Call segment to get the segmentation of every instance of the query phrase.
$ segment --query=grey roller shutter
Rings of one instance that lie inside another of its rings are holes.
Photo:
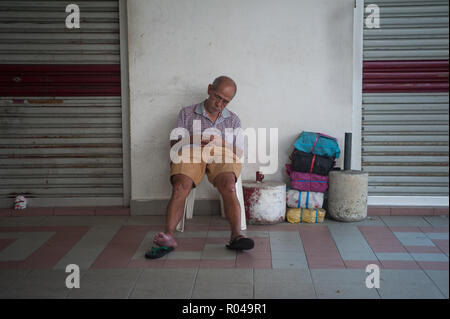
[[[89,64],[116,64],[120,63],[119,36],[119,21],[118,0],[90,1],[64,1],[58,0],[50,1],[28,0],[7,1],[1,0],[0,5],[0,63],[47,63],[72,64],[76,63]],[[80,29],[66,29],[65,24],[66,17],[70,14],[65,12],[66,5],[76,3],[80,9]]]
[[[380,9],[380,28],[367,28],[365,25],[363,33],[364,41],[363,52],[365,61],[374,60],[416,60],[449,59],[449,8],[448,1],[438,0],[366,0],[365,7],[371,4],[377,5]],[[365,13],[366,18],[369,13]]]
[[[365,93],[363,97],[363,145],[362,164],[363,170],[369,172],[369,191],[371,195],[385,195],[390,196],[397,195],[444,196],[448,195],[448,147],[449,143],[448,132],[448,94],[406,93]]]
[[[36,1],[0,1],[0,67],[1,71],[0,94],[0,207],[11,207],[13,198],[18,194],[24,194],[35,207],[62,206],[87,206],[122,205],[124,201],[123,182],[122,119],[120,84],[120,74],[119,7],[118,0],[92,1]],[[69,29],[65,28],[66,6],[75,2],[80,8],[80,29]]]
[[[370,29],[364,26],[363,50],[364,54],[362,112],[362,170],[369,172],[369,195],[384,196],[448,196],[449,186],[448,178],[449,172],[449,134],[448,57],[448,1],[383,0],[385,1],[365,1],[365,6],[376,3],[380,8],[380,29]]]

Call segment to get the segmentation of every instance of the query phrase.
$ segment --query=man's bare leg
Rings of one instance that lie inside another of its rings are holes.
[[[230,172],[225,172],[227,173],[222,173],[217,176],[214,181],[214,184],[219,191],[222,197],[224,204],[225,215],[230,224],[231,232],[231,236],[230,241],[240,235],[244,237],[241,233],[241,210],[239,202],[237,198],[236,190],[235,185],[235,177],[234,173]]]
[[[173,185],[172,194],[167,208],[166,217],[166,221],[165,232],[158,233],[154,238],[154,243],[160,246],[175,247],[176,249],[177,245],[174,236],[175,231],[178,224],[183,216],[185,204],[186,199],[193,186],[193,180],[186,176],[181,174],[177,174],[172,177],[172,187]]]

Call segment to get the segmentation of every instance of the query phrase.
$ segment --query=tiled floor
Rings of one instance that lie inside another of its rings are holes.
[[[255,240],[255,249],[237,253],[224,248],[229,236],[227,222],[219,216],[199,216],[187,221],[185,233],[176,233],[179,248],[160,260],[146,260],[143,255],[151,247],[154,234],[163,229],[164,216],[101,216],[97,215],[67,216],[63,210],[56,216],[0,217],[0,298],[251,298],[309,298],[449,298],[449,216],[372,216],[361,222],[342,223],[327,219],[321,224],[306,224],[248,225],[247,234]],[[380,288],[366,288],[366,280],[369,275],[365,270],[368,263],[380,266]],[[80,288],[67,289],[66,280],[73,274],[64,271],[70,263],[80,267]]]

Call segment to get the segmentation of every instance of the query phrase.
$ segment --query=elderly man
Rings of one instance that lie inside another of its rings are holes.
[[[233,135],[232,140],[223,137],[229,136],[225,129],[240,129],[241,125],[238,116],[225,108],[235,95],[237,88],[235,83],[230,77],[220,76],[207,88],[208,98],[199,104],[185,107],[180,111],[177,122],[177,127],[182,128],[189,132],[188,146],[189,150],[188,155],[181,155],[180,162],[171,162],[170,179],[173,189],[167,210],[165,232],[158,233],[154,238],[154,243],[159,247],[154,247],[146,254],[147,258],[160,258],[177,247],[177,243],[174,237],[174,233],[177,225],[183,216],[185,201],[191,189],[199,185],[206,172],[209,181],[218,189],[223,199],[226,217],[230,225],[231,232],[230,243],[225,246],[229,249],[238,250],[253,249],[254,241],[241,233],[241,215],[240,206],[236,194],[235,183],[241,172],[241,164],[239,159],[243,152],[242,140]],[[201,132],[195,132],[195,121],[201,125]],[[180,142],[181,138],[177,141],[171,141],[171,147]],[[209,156],[215,160],[204,159]],[[196,146],[195,140],[200,141]],[[196,136],[200,133],[202,137]],[[205,147],[209,147],[206,152]]]

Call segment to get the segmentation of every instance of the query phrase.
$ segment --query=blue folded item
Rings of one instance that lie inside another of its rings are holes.
[[[321,156],[333,158],[339,158],[340,154],[340,150],[336,138],[320,133],[311,132],[307,132],[303,131],[300,135],[298,139],[294,143],[294,147],[298,150],[302,152],[315,154]]]

